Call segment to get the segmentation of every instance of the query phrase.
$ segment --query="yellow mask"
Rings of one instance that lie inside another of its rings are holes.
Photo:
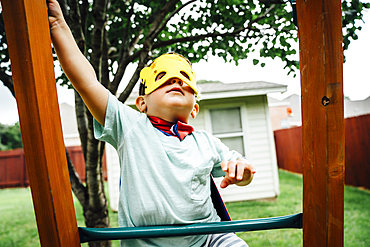
[[[179,78],[193,89],[196,96],[199,92],[196,86],[196,76],[189,63],[185,58],[180,55],[172,53],[164,54],[154,60],[152,64],[148,67],[143,68],[140,73],[141,82],[145,87],[145,94],[149,94],[158,88],[170,78]],[[157,76],[162,72],[166,74],[156,81]]]

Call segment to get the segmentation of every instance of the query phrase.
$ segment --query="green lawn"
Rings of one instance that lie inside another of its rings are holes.
[[[31,196],[29,188],[20,188],[16,189],[6,189],[0,190],[0,246],[5,247],[20,246],[24,247],[33,246],[40,246],[39,243]],[[233,220],[239,219],[260,218],[285,215],[301,212],[302,208],[302,177],[298,175],[289,173],[284,171],[279,171],[281,195],[276,199],[265,201],[253,201],[230,203],[226,204]],[[345,191],[345,247],[366,247],[370,246],[370,192],[356,188],[346,186]],[[254,246],[302,246],[302,231],[299,229],[286,229],[282,230],[274,230],[239,233],[238,235],[244,239],[251,247]],[[75,205],[77,218],[79,226],[84,226],[81,206],[77,202]],[[112,227],[117,227],[117,213],[110,212],[111,223]],[[113,246],[119,246],[119,241],[114,241]]]

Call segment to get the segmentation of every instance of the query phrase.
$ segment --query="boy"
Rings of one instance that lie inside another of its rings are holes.
[[[243,187],[252,181],[255,170],[238,152],[231,151],[217,139],[205,131],[195,131],[187,124],[190,117],[195,118],[199,110],[195,97],[199,94],[194,73],[189,62],[179,54],[166,54],[159,57],[148,67],[143,69],[140,74],[142,82],[139,96],[136,101],[136,105],[140,112],[134,110],[120,102],[99,83],[90,64],[80,52],[66,23],[56,0],[48,0],[49,18],[54,47],[64,71],[75,88],[81,96],[94,117],[94,133],[97,139],[109,142],[116,148],[119,155],[121,167],[121,178],[119,208],[119,225],[125,227],[157,225],[187,224],[220,221],[210,197],[210,173],[214,176],[225,176],[221,184],[222,189],[233,183]],[[120,246],[248,246],[233,233],[227,234],[199,235],[179,237],[123,240]]]

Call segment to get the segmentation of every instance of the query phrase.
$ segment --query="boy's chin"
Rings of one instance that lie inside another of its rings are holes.
[[[191,108],[193,107],[191,103],[187,102],[184,98],[178,97],[171,97],[166,99],[166,103],[165,103],[168,107],[181,108]]]
[[[177,111],[175,110],[171,112],[167,112],[165,118],[169,119],[173,119],[172,120],[171,122],[182,121],[180,122],[186,123],[188,122],[191,112],[184,112],[177,110]],[[160,116],[159,118],[161,118]]]

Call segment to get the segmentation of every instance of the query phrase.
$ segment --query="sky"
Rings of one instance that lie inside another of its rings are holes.
[[[202,61],[196,64],[193,64],[193,68],[196,73],[197,80],[215,80],[227,83],[254,81],[264,81],[287,85],[287,92],[269,95],[278,99],[282,99],[291,95],[296,94],[300,95],[300,82],[299,71],[295,78],[291,75],[287,75],[288,71],[283,69],[284,65],[278,58],[274,60],[270,59],[265,60],[266,65],[263,69],[259,65],[253,66],[252,59],[257,57],[252,57],[241,61],[237,67],[234,63],[225,63],[222,58],[214,57],[210,58],[208,62]],[[370,38],[370,11],[364,13],[364,20],[363,29],[358,33],[359,39],[351,42],[349,49],[345,51],[346,61],[343,66],[343,85],[344,95],[349,97],[352,100],[363,100],[370,96],[370,66],[369,68],[370,50],[369,44]],[[0,123],[11,125],[18,121],[18,117],[16,101],[7,88],[0,82]],[[67,103],[74,106],[74,95],[73,90],[69,90],[64,87],[57,86],[59,103]],[[130,65],[122,82],[129,80],[129,76],[134,72],[134,65]],[[298,42],[296,47],[298,48]]]

